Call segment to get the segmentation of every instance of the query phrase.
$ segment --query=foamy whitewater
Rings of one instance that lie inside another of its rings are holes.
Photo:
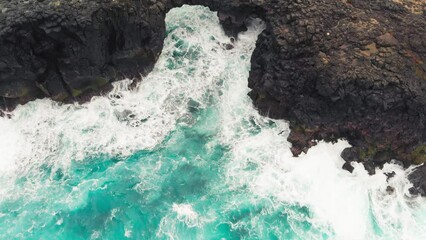
[[[333,144],[320,142],[305,155],[294,158],[289,150],[290,144],[285,140],[290,132],[286,121],[268,119],[259,115],[248,97],[247,80],[256,39],[264,27],[262,22],[254,20],[248,31],[240,34],[233,49],[227,51],[223,45],[231,42],[223,33],[215,13],[206,8],[196,6],[174,9],[166,16],[167,36],[162,54],[152,73],[142,79],[136,89],[130,89],[130,79],[115,83],[113,91],[106,96],[95,97],[87,104],[62,105],[49,100],[38,100],[17,108],[10,119],[0,117],[0,239],[305,239],[426,239],[426,199],[410,196],[406,176],[410,172],[396,165],[388,164],[374,176],[369,176],[361,165],[355,163],[353,175],[341,169],[343,162],[339,154],[349,144],[344,141]],[[397,173],[388,182],[384,173]],[[390,185],[395,191],[386,191]]]

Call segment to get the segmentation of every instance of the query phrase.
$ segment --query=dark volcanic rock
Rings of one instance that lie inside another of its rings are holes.
[[[128,77],[139,77],[141,73],[150,71],[161,51],[164,38],[165,26],[164,20],[165,10],[164,5],[155,1],[109,0],[87,1],[69,1],[3,0],[0,4],[0,97],[2,107],[26,102],[41,97],[48,97],[60,101],[71,100],[91,91],[98,91],[106,86],[113,80]]]
[[[424,163],[422,166],[415,168],[413,172],[408,176],[409,180],[412,182],[413,186],[413,187],[409,189],[410,193],[414,195],[418,195],[419,194],[423,196],[426,196],[426,166]]]
[[[268,28],[260,35],[252,60],[252,67],[249,80],[250,95],[260,112],[274,118],[282,118],[290,120],[292,132],[288,140],[293,143],[292,151],[296,155],[313,145],[313,140],[335,141],[340,138],[345,138],[355,147],[343,155],[347,160],[364,162],[370,172],[395,158],[403,162],[405,166],[423,163],[426,155],[417,150],[426,147],[426,34],[425,3],[406,0],[399,3],[385,0],[372,1],[360,0],[345,1],[341,0],[321,0],[315,1],[287,0],[277,1],[224,1],[215,5],[220,11],[221,5],[231,5],[227,9],[236,8],[232,4],[238,3],[246,9],[252,8],[267,22]]]
[[[257,0],[252,1],[236,0],[191,1],[198,4],[206,4],[216,10],[226,12],[221,19],[228,34],[235,35],[236,31],[243,30],[244,18],[260,17],[266,21],[267,29],[260,35],[252,59],[252,66],[249,79],[249,86],[252,90],[249,95],[260,112],[270,117],[289,120],[292,131],[288,139],[293,144],[292,151],[296,156],[316,143],[312,140],[336,141],[340,138],[346,138],[353,147],[342,154],[345,160],[363,162],[366,169],[373,175],[376,167],[381,167],[392,159],[398,159],[405,167],[426,162],[426,2],[409,0],[396,1],[382,0],[373,1],[365,0]],[[352,170],[347,162],[345,169]]]

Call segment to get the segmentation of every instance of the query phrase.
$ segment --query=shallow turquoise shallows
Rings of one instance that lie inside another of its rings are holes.
[[[407,190],[411,186],[406,179],[407,171],[396,165],[388,164],[374,176],[369,176],[360,164],[354,164],[354,174],[343,171],[340,153],[348,145],[344,140],[334,144],[320,143],[299,158],[294,158],[289,150],[290,144],[286,141],[289,131],[287,122],[265,118],[258,114],[247,95],[249,91],[247,84],[251,57],[257,37],[265,27],[261,21],[254,19],[248,31],[240,34],[235,44],[222,31],[215,13],[206,8],[198,6],[185,6],[168,12],[165,46],[153,72],[142,79],[136,89],[130,89],[130,79],[115,83],[113,91],[106,96],[96,97],[86,104],[63,105],[47,100],[39,100],[17,108],[10,119],[0,119],[0,239],[281,239],[426,239],[426,204],[424,199],[410,197]],[[384,173],[393,171],[397,174],[387,183]],[[386,191],[388,185],[396,189],[392,194]],[[234,44],[233,48],[228,50],[227,44]]]

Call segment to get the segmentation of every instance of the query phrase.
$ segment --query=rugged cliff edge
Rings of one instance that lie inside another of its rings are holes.
[[[59,101],[67,101],[77,99],[86,93],[102,89],[115,79],[138,76],[139,72],[149,72],[161,50],[164,37],[164,16],[169,9],[185,4],[201,4],[217,11],[226,32],[232,36],[244,30],[250,18],[260,16],[267,24],[267,29],[260,35],[252,60],[252,67],[249,78],[250,96],[260,112],[271,117],[289,120],[292,131],[288,140],[293,144],[292,150],[295,155],[305,152],[318,140],[335,141],[339,138],[346,138],[354,147],[345,150],[342,155],[347,162],[343,167],[351,172],[350,161],[362,162],[370,173],[393,159],[397,159],[405,166],[426,163],[426,0],[420,0],[229,0],[100,0],[96,1],[80,0],[67,1],[63,0],[1,0],[0,8],[0,95],[3,99],[3,105],[12,105],[47,96]],[[416,188],[413,193],[425,194],[426,190],[423,171],[420,167],[410,177]]]
[[[400,159],[405,166],[415,163],[419,164],[426,160],[425,148],[426,132],[426,66],[424,62],[426,51],[426,22],[423,12],[412,12],[401,4],[389,1],[304,1],[294,1],[273,10],[276,16],[271,19],[270,37],[265,36],[259,42],[253,58],[253,70],[249,82],[252,89],[251,95],[257,107],[264,113],[272,117],[290,119],[292,130],[289,140],[293,143],[293,151],[296,155],[313,145],[312,139],[322,139],[333,141],[342,137],[348,139],[354,147],[343,152],[342,156],[349,161],[363,161],[370,172],[374,172],[374,166],[381,166],[393,158]]]
[[[48,97],[58,101],[70,101],[90,92],[97,91],[107,86],[109,82],[127,77],[135,77],[142,73],[150,71],[161,51],[164,39],[165,25],[164,21],[165,9],[163,5],[150,1],[141,2],[121,0],[114,1],[108,0],[89,1],[77,0],[68,1],[64,0],[53,1],[43,0],[0,0],[0,94],[3,106],[12,107],[18,103],[24,103],[35,98]]]

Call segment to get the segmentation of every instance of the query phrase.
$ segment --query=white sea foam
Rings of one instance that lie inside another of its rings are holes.
[[[1,134],[0,141],[1,150],[0,165],[0,172],[4,172],[11,171],[15,164],[15,160],[18,156],[19,152],[17,152],[17,148],[15,146],[21,141],[21,137],[10,124],[6,119],[0,118],[0,130]]]
[[[198,219],[199,221],[199,217],[197,213],[198,212],[195,212],[190,204],[178,204],[174,203],[172,207],[173,211],[177,213],[177,219],[182,222],[184,222],[187,226],[192,227],[199,226]]]

